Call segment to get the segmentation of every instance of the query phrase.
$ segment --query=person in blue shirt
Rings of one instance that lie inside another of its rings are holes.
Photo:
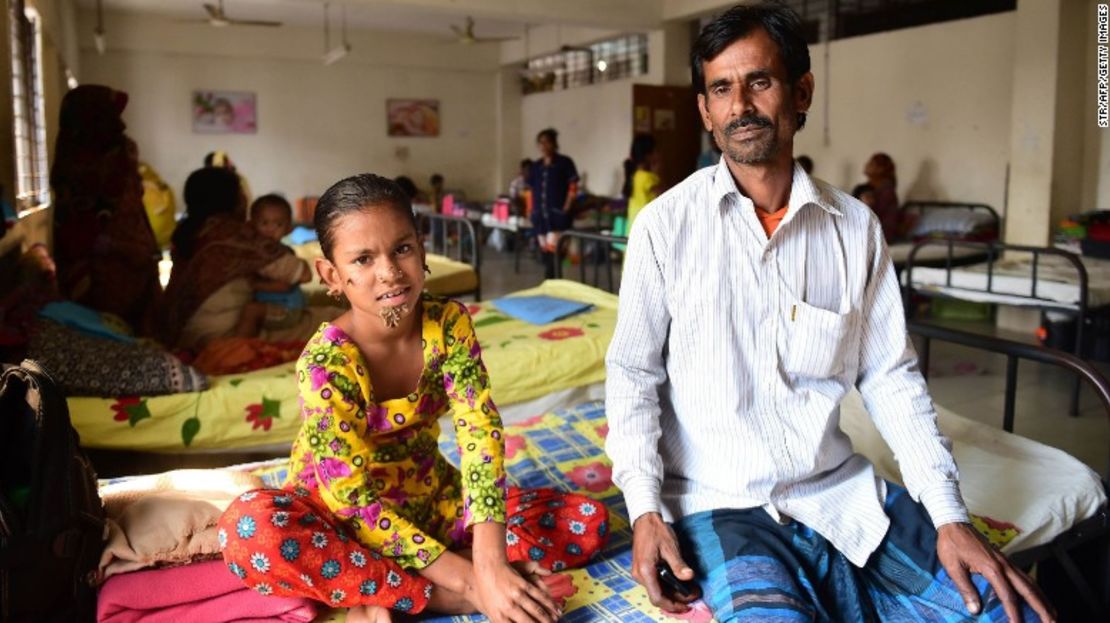
[[[573,220],[570,211],[577,189],[579,177],[574,161],[570,158],[559,153],[558,132],[552,127],[538,132],[537,143],[542,156],[532,163],[528,177],[528,184],[532,194],[532,206],[531,219],[541,250],[545,267],[545,278],[553,278],[555,274],[555,253],[559,233],[572,228]]]

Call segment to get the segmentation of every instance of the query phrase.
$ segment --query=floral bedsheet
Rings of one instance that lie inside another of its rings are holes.
[[[71,419],[85,447],[166,452],[229,449],[275,448],[290,444],[301,424],[293,362],[249,373],[210,377],[210,387],[207,391],[150,397],[130,396],[113,398],[71,397],[67,400]],[[600,382],[605,379],[604,357],[616,323],[617,296],[576,282],[552,280],[536,288],[515,293],[521,295],[548,295],[592,303],[592,310],[548,325],[536,326],[510,318],[486,302],[469,305],[493,387],[495,401],[503,406],[527,401],[549,393]]]

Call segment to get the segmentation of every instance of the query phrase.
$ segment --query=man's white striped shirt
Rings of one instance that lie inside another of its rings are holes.
[[[968,520],[949,443],[937,430],[936,415],[905,328],[901,297],[878,220],[868,208],[846,194],[795,169],[787,213],[769,241],[748,198],[740,194],[723,158],[719,165],[700,170],[647,206],[634,224],[626,255],[616,331],[607,356],[607,412],[610,428],[606,448],[614,466],[614,481],[623,490],[632,522],[646,512],[661,512],[667,521],[712,509],[764,507],[776,520],[787,515],[816,530],[859,567],[878,546],[890,525],[882,506],[886,487],[839,427],[839,402],[856,385],[879,431],[895,453],[909,493],[924,504],[935,525]]]

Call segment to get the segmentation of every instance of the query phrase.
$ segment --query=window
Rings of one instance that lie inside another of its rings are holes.
[[[25,7],[24,0],[9,0],[11,30],[10,35],[12,57],[13,133],[15,145],[15,196],[19,213],[46,207],[50,200],[44,110],[41,57],[41,21],[36,11]]]
[[[568,89],[602,82],[618,80],[645,74],[648,67],[648,43],[646,34],[631,34],[579,47],[565,46],[558,52],[528,60],[523,73],[522,86],[524,94]]]
[[[1015,10],[1017,0],[785,0],[786,4],[801,15],[808,42],[813,43],[894,30]]]

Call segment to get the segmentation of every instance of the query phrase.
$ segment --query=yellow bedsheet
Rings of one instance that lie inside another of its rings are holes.
[[[454,296],[473,292],[478,287],[478,275],[473,266],[436,254],[428,254],[426,260],[431,272],[426,278],[425,288],[428,292],[443,296]],[[313,282],[302,286],[310,304],[335,304],[327,298],[324,286],[314,278]],[[323,255],[318,241],[291,246],[298,257],[312,263],[315,258]]]
[[[221,449],[242,449],[289,444],[301,426],[293,363],[288,364],[244,374],[210,377],[210,388],[203,392],[151,397],[128,397],[109,399],[73,396],[67,400],[72,421],[86,447],[172,452]],[[594,304],[593,310],[549,325],[536,326],[504,316],[489,303],[470,305],[497,404],[507,405],[528,400],[557,391],[603,381],[605,377],[604,357],[615,326],[617,296],[570,281],[547,281],[540,287],[515,293],[519,295],[545,294]]]

